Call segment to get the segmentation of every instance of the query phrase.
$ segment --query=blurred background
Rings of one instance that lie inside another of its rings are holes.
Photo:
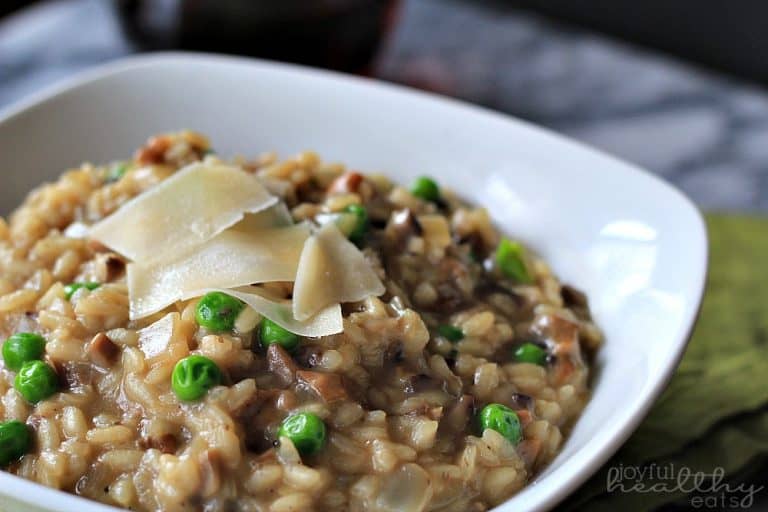
[[[300,63],[369,76],[456,97],[541,124],[648,168],[683,189],[703,210],[764,214],[768,209],[768,42],[768,3],[764,0],[230,0],[69,0],[45,1],[3,0],[0,4],[0,108],[76,72],[125,55],[150,50],[179,49],[239,54]],[[754,409],[754,399],[749,410],[741,411],[731,403],[728,415],[707,426],[704,435],[693,439],[680,436],[679,453],[691,454],[700,463],[703,443],[751,415],[760,415],[761,428],[751,430],[745,446],[751,447],[736,460],[729,458],[727,483],[765,486],[767,478],[768,424],[765,403]],[[628,510],[768,509],[768,491],[762,490],[750,506],[724,504],[694,508],[689,496],[672,493],[652,501],[604,501],[610,509],[622,507]],[[592,491],[583,490],[565,503],[565,508],[594,509],[589,500],[600,499],[600,482],[592,482]],[[747,333],[761,351],[756,357],[768,360],[764,322]],[[700,467],[713,467],[728,451],[727,434],[719,448],[725,451]],[[711,407],[719,407],[718,382],[712,381]],[[761,318],[768,318],[766,305]]]
[[[85,67],[138,51],[176,48],[241,54],[295,62],[368,75],[465,99],[545,125],[642,165],[677,184],[705,208],[768,211],[768,95],[762,87],[768,80],[768,3],[763,0],[611,0],[116,0],[2,1],[0,9],[0,107]]]

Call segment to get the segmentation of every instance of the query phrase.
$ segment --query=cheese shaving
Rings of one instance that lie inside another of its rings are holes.
[[[242,219],[230,229],[241,231],[253,231],[267,228],[278,227],[285,227],[293,224],[293,219],[290,212],[284,202],[280,202],[275,205],[255,214],[246,213]]]
[[[302,249],[310,233],[309,224],[303,223],[288,227],[243,231],[232,229],[225,231],[197,248],[191,253],[173,262],[143,263],[132,263],[127,266],[127,278],[129,290],[131,319],[138,319],[161,310],[194,290],[216,287],[233,288],[258,283],[280,281],[291,281],[295,279]]]
[[[278,199],[269,194],[256,178],[236,167],[206,162],[191,164],[153,188],[129,201],[114,213],[93,226],[90,231],[91,237],[134,261],[145,262],[170,259],[169,253],[176,255],[184,253],[205,242],[242,219],[245,213],[259,212],[276,204]]]
[[[299,321],[294,318],[291,304],[289,300],[281,301],[271,297],[259,288],[250,286],[233,289],[211,288],[195,291],[184,297],[185,299],[200,296],[210,292],[220,292],[241,300],[260,314],[288,330],[301,336],[314,337],[321,337],[339,333],[343,331],[343,321],[340,304],[336,303],[323,308],[314,315],[303,321]]]
[[[359,301],[371,296],[377,296],[385,293],[385,287],[357,247],[346,239],[332,222],[323,226],[306,241],[299,261],[293,297],[293,317],[301,321],[307,319],[322,309],[332,304]]]

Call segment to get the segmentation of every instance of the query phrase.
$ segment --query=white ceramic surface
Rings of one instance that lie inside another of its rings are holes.
[[[592,399],[557,459],[528,487],[496,510],[532,511],[550,508],[588,478],[632,433],[668,380],[684,349],[699,306],[704,285],[707,255],[705,226],[695,207],[676,190],[642,170],[523,122],[462,103],[377,82],[291,66],[235,58],[182,54],[155,54],[116,62],[49,90],[0,114],[0,213],[7,214],[32,187],[85,160],[100,162],[126,157],[151,134],[188,127],[208,134],[219,154],[252,154],[272,149],[285,156],[310,147],[327,159],[342,161],[357,169],[384,172],[405,183],[418,174],[430,174],[475,202],[488,206],[499,227],[533,245],[550,263],[559,276],[587,291],[598,323],[603,327],[608,341],[600,352]],[[113,509],[27,482],[0,471],[0,509],[95,512]]]

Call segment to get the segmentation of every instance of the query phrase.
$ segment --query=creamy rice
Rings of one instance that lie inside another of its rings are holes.
[[[327,164],[310,151],[281,162],[272,154],[234,160],[285,201],[296,221],[361,203],[367,208],[372,226],[361,249],[387,288],[386,294],[343,306],[344,333],[304,340],[295,354],[265,353],[252,333],[209,333],[194,321],[197,299],[179,302],[156,315],[130,322],[124,258],[92,240],[72,237],[77,225],[96,222],[192,161],[215,158],[204,136],[190,132],[157,136],[139,149],[122,176],[114,175],[115,166],[86,164],[33,191],[7,222],[0,218],[0,340],[18,332],[38,332],[47,339],[44,358],[58,373],[62,391],[32,406],[13,388],[14,373],[0,364],[0,421],[18,419],[34,432],[33,450],[5,470],[48,486],[131,510],[204,511],[391,510],[485,510],[508,499],[557,454],[565,436],[587,401],[590,360],[603,340],[581,292],[560,283],[544,262],[532,255],[528,264],[534,278],[532,284],[518,284],[499,275],[491,254],[501,238],[485,210],[468,205],[446,190],[439,202],[424,201],[383,177],[350,171],[340,164]],[[226,380],[197,403],[180,402],[169,387],[174,364],[191,353],[206,355],[223,370]],[[327,444],[319,454],[301,458],[292,444],[275,439],[280,420],[297,411],[315,412],[328,426]],[[515,446],[495,430],[478,431],[475,413],[487,403],[501,403],[515,410],[523,426],[523,440]],[[173,332],[159,353],[143,351],[140,330],[172,312]],[[511,354],[523,342],[536,342],[550,354],[544,364],[517,362]],[[66,300],[65,283],[99,281],[100,288],[79,290]],[[448,323],[460,329],[464,339],[452,342],[437,332],[439,325]],[[277,293],[290,294],[290,284],[267,285]],[[418,216],[433,215],[435,226],[419,224]],[[451,234],[447,244],[439,236],[446,226]]]

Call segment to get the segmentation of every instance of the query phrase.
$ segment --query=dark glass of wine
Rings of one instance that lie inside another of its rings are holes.
[[[365,72],[374,58],[383,38],[391,27],[395,17],[398,0],[114,0],[121,25],[129,38],[142,50],[179,49],[245,55],[353,72]]]

